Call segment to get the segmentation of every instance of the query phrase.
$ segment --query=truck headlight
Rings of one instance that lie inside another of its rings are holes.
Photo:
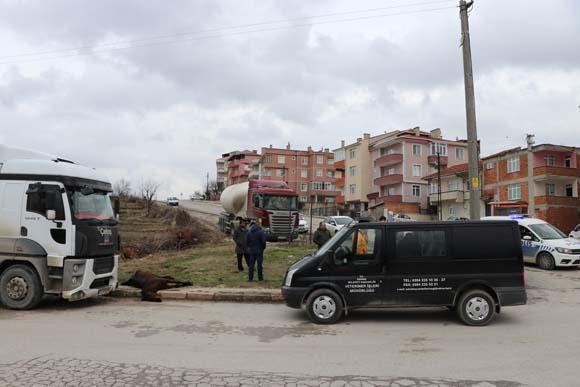
[[[572,254],[572,249],[556,247],[556,249],[559,253],[568,254]]]
[[[299,270],[297,269],[293,269],[289,270],[286,277],[285,284],[286,287],[290,287],[292,282],[293,275]]]

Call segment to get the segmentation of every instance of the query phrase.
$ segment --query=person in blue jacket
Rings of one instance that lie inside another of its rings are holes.
[[[261,226],[260,219],[250,227],[250,229],[246,235],[246,247],[249,258],[249,262],[248,281],[253,281],[254,277],[254,271],[257,262],[258,280],[263,282],[263,253],[266,248],[266,236]]]

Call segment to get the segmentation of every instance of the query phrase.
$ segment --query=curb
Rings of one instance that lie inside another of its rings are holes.
[[[208,288],[180,288],[182,289],[162,290],[158,292],[162,299],[169,300],[203,301],[226,302],[255,303],[282,303],[283,299],[280,290],[272,289],[230,289]],[[108,296],[118,298],[141,298],[141,290],[134,288],[124,286],[120,286]]]

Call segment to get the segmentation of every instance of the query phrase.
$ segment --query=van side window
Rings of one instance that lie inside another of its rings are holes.
[[[453,236],[454,258],[459,259],[480,259],[484,260],[493,259],[502,259],[511,258],[518,255],[519,243],[514,243],[514,229],[510,226],[499,226],[491,227],[479,226],[467,227],[454,227]]]
[[[363,264],[367,262],[376,260],[375,255],[378,245],[378,237],[381,229],[365,228],[357,229],[348,234],[335,251],[335,257],[334,262],[336,266],[343,266],[353,264]]]
[[[62,199],[62,195],[60,191],[60,187],[56,185],[44,185],[29,185],[29,191],[27,194],[26,211],[39,214],[46,218],[47,210],[55,210],[56,214],[55,220],[65,220],[64,208]]]
[[[407,231],[397,231],[395,235],[396,258],[403,258],[437,257],[443,257],[447,255],[446,238],[446,232],[442,230],[429,230],[421,231],[409,230]]]

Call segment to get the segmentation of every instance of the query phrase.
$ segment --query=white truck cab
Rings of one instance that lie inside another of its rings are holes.
[[[107,178],[95,170],[54,156],[0,145],[0,303],[11,309],[30,309],[37,305],[44,294],[53,294],[72,301],[108,293],[117,287],[119,239],[118,223],[112,207],[110,195],[112,188]]]
[[[520,227],[520,232],[522,239],[522,249],[525,262],[535,263],[540,267],[544,269],[551,270],[557,267],[580,267],[580,241],[573,238],[567,237],[564,233],[554,226],[540,219],[532,218],[527,218],[520,215],[513,215],[511,216],[489,216],[480,219],[485,220],[504,220],[509,219],[517,221]]]

